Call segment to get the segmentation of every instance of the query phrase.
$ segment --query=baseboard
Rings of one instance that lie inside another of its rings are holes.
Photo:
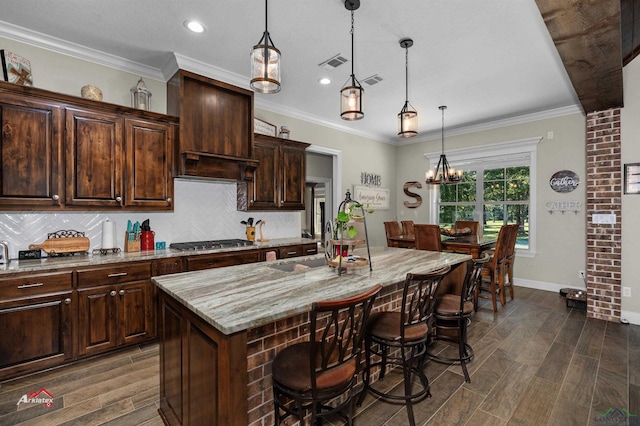
[[[515,277],[514,282],[515,286],[524,287],[554,292],[559,292],[561,288],[566,288],[568,287],[553,283],[530,280],[523,279]],[[624,323],[625,319],[629,324],[640,325],[640,313],[636,312],[626,311],[621,311],[621,319]],[[575,287],[576,289],[585,290],[584,288]]]

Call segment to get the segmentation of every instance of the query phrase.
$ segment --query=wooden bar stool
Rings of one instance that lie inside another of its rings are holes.
[[[478,298],[491,298],[494,312],[497,312],[497,298],[499,294],[501,305],[504,306],[506,302],[504,298],[504,277],[506,258],[506,249],[508,245],[510,234],[510,225],[504,225],[500,228],[495,247],[490,259],[485,265],[481,273],[482,278],[476,289],[474,299],[474,306],[477,311],[478,305]],[[488,295],[483,295],[482,292],[488,292]]]
[[[415,426],[412,403],[430,395],[429,381],[424,372],[424,364],[428,345],[430,338],[436,292],[443,278],[450,270],[450,265],[436,271],[426,274],[407,274],[404,284],[401,308],[397,311],[379,312],[372,314],[367,324],[365,334],[366,365],[363,377],[364,389],[358,401],[358,406],[362,403],[367,391],[390,401],[402,401],[406,405],[410,425]],[[387,365],[394,365],[403,369],[404,395],[396,395],[376,389],[370,382],[372,368],[380,366],[380,380],[383,380]],[[413,377],[419,379],[419,389],[412,391]],[[379,357],[380,361],[372,363],[372,356]]]
[[[317,418],[336,414],[352,426],[354,413],[354,389],[360,369],[363,333],[367,320],[375,299],[383,286],[378,284],[366,292],[346,299],[320,302],[314,302],[310,316],[310,340],[287,347],[278,353],[272,362],[273,395],[276,425],[289,416],[297,417],[302,425],[307,409],[311,414],[311,424],[316,424]],[[336,398],[333,406],[328,403]]]
[[[474,357],[473,348],[467,343],[467,326],[474,311],[474,296],[476,287],[481,277],[482,269],[490,258],[486,253],[482,258],[472,259],[472,265],[466,273],[461,290],[461,295],[445,294],[438,300],[434,314],[436,325],[436,331],[435,340],[441,340],[455,344],[458,348],[458,357],[450,357],[429,353],[429,358],[438,362],[451,363],[460,362],[466,382],[471,382],[466,364]],[[455,335],[441,333],[450,330],[456,331]]]

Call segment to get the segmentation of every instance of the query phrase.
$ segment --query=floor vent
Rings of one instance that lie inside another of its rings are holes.
[[[361,80],[360,81],[369,85],[374,85],[382,81],[384,79],[383,78],[376,74],[369,77],[365,78]]]
[[[319,66],[326,70],[331,71],[332,71],[339,66],[349,61],[343,56],[340,54],[338,54],[319,64]]]

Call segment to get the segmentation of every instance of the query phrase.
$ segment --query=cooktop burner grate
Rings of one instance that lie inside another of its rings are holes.
[[[200,241],[188,242],[172,243],[168,246],[173,249],[184,251],[193,250],[202,250],[233,247],[240,247],[254,245],[253,241],[238,239],[226,239],[224,240],[216,240]]]

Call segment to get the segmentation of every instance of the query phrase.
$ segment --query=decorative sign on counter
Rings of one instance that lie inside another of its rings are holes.
[[[580,183],[578,175],[572,171],[566,170],[555,172],[550,179],[549,183],[552,189],[557,192],[562,193],[567,193],[573,191]]]
[[[389,189],[356,185],[353,186],[353,199],[361,203],[370,209],[377,210],[389,210]]]

